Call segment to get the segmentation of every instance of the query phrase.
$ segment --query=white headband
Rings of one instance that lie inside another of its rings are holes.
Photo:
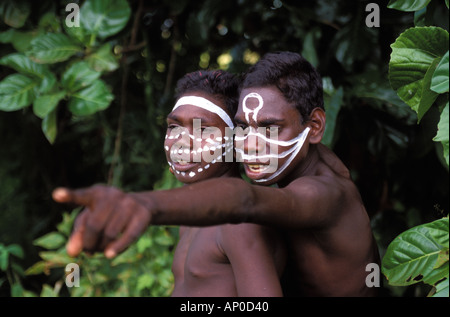
[[[196,106],[216,114],[231,128],[235,128],[233,122],[227,113],[221,108],[210,101],[202,97],[194,96],[185,96],[180,98],[177,102],[172,110],[173,111],[180,106],[185,105],[191,105]]]

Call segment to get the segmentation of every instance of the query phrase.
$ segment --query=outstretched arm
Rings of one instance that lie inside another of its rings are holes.
[[[73,203],[86,206],[88,210],[83,212],[82,218],[75,227],[67,248],[70,255],[76,255],[82,250],[104,250],[107,257],[112,257],[121,252],[140,236],[149,224],[166,225],[207,226],[229,223],[241,223],[246,222],[285,228],[314,226],[330,220],[326,215],[331,207],[330,203],[340,203],[340,190],[335,186],[330,186],[320,180],[305,177],[282,189],[251,185],[238,178],[220,178],[203,181],[176,189],[138,193],[125,193],[115,188],[97,185],[90,188],[78,190],[58,189],[54,191],[53,197],[57,202]]]

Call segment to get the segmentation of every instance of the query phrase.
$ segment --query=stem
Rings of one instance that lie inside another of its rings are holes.
[[[140,17],[142,13],[143,9],[143,1],[141,0],[139,2],[138,8],[136,12],[131,34],[130,42],[128,44],[126,48],[124,48],[121,64],[123,65],[123,72],[122,77],[120,106],[117,131],[116,135],[113,155],[111,165],[109,170],[108,179],[108,185],[116,185],[115,178],[116,178],[115,171],[116,166],[120,159],[120,153],[122,140],[123,130],[123,123],[126,111],[127,95],[127,87],[129,75],[129,67],[127,63],[127,56],[126,52],[130,51],[130,46],[131,48],[135,47],[137,32],[139,27]]]

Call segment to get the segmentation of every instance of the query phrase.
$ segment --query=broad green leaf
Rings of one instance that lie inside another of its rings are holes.
[[[99,72],[112,71],[118,68],[118,62],[116,56],[112,52],[111,45],[108,43],[98,49],[98,50],[87,57],[86,60],[91,68]]]
[[[25,52],[30,47],[32,39],[43,33],[43,29],[39,29],[30,31],[21,31],[11,28],[6,31],[0,33],[0,43],[11,43],[15,49],[19,52]]]
[[[417,111],[419,105],[423,94],[424,79],[426,74],[433,62],[438,58],[442,57],[448,51],[448,32],[438,27],[415,27],[407,30],[400,35],[395,42],[391,45],[392,49],[391,59],[389,65],[389,80],[392,87],[397,93],[402,100],[412,108]]]
[[[38,84],[38,82],[22,74],[14,74],[7,76],[4,80],[0,82],[0,110],[5,111],[15,111],[28,106],[32,103],[35,97],[35,88]]]
[[[449,297],[449,280],[448,278],[436,285],[436,293],[431,297]]]
[[[59,233],[55,232],[51,232],[41,237],[34,240],[33,243],[35,245],[40,246],[47,249],[56,249],[62,246],[63,246],[66,241],[65,237]]]
[[[41,79],[45,77],[45,73],[49,72],[49,68],[45,65],[39,64],[32,61],[26,56],[21,53],[14,53],[3,57],[0,60],[0,64],[10,67],[21,73],[32,75]]]
[[[88,33],[96,35],[102,39],[115,34],[122,30],[126,26],[131,14],[131,10],[127,1],[125,0],[87,0],[82,6],[80,10],[80,15],[82,18],[80,19],[81,25]]]
[[[417,112],[419,122],[432,105],[438,96],[439,95],[430,89],[432,77],[441,58],[436,58],[432,63],[428,69],[422,81],[422,87],[418,89],[417,95],[420,96],[419,105],[418,103],[417,108],[413,107],[411,108]]]
[[[82,26],[80,22],[80,27],[70,27],[65,23],[63,23],[63,27],[66,34],[68,34],[70,38],[74,39],[75,41],[83,44],[87,46],[89,45],[89,36],[90,35],[86,34],[86,30]]]
[[[70,100],[68,105],[69,109],[72,113],[76,115],[83,116],[90,115],[98,111],[106,109],[110,104],[114,97],[110,92],[103,81],[98,79],[89,86],[73,94]]]
[[[46,65],[36,63],[29,59],[26,55],[19,53],[14,53],[4,57],[0,59],[0,64],[10,67],[21,73],[26,74],[39,79],[41,82],[39,89],[40,92],[44,93],[48,91],[55,85],[56,81],[56,77],[49,69]]]
[[[432,139],[437,142],[441,142],[443,146],[443,152],[444,158],[448,166],[449,164],[449,102],[447,102],[446,105],[441,114],[439,123],[438,124],[438,128],[437,135]]]
[[[388,8],[394,9],[402,11],[417,11],[422,9],[426,7],[431,0],[391,0],[388,4]]]
[[[101,73],[93,70],[89,67],[88,63],[84,61],[79,62],[75,63],[68,69],[63,73],[62,78],[61,84],[66,90],[70,92],[74,92],[83,88],[87,87],[100,77]]]
[[[54,109],[44,117],[41,124],[41,128],[48,141],[52,144],[53,144],[56,138],[57,132],[57,116],[56,109]]]
[[[11,27],[18,28],[22,27],[25,23],[31,11],[30,3],[26,1],[3,0],[5,1],[0,5],[0,17],[2,17],[4,22]]]
[[[73,55],[77,53],[82,51],[82,48],[75,44],[70,38],[65,35],[61,33],[47,33],[37,37],[31,41],[31,49],[27,53],[30,58],[34,61],[38,63],[55,63],[67,60],[69,58]]]
[[[436,282],[437,278],[448,275],[448,271],[437,269],[440,275],[435,274],[436,271],[434,267],[442,250],[448,249],[448,228],[449,218],[443,218],[433,222],[425,224],[409,229],[401,234],[390,244],[382,261],[382,269],[388,280],[390,285],[407,286],[421,281],[428,282]]]
[[[444,93],[449,91],[449,51],[447,51],[447,52],[442,58],[433,75],[430,89],[435,92],[438,93]]]

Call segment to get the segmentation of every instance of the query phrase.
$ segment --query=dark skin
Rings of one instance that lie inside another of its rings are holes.
[[[177,224],[200,226],[246,222],[272,226],[283,230],[287,239],[289,279],[293,284],[285,286],[285,294],[309,296],[375,296],[375,289],[365,286],[366,273],[365,268],[368,263],[379,263],[378,251],[371,231],[370,222],[357,189],[350,177],[349,171],[334,153],[320,143],[325,129],[325,112],[317,107],[305,123],[297,109],[285,99],[275,86],[244,89],[241,94],[240,103],[235,119],[236,123],[256,128],[266,123],[270,123],[279,129],[278,140],[291,140],[309,126],[310,131],[301,149],[286,169],[272,180],[261,185],[277,184],[278,188],[250,184],[240,179],[231,178],[216,180],[207,180],[169,191],[159,191],[127,194],[115,189],[100,187],[73,191],[61,189],[54,192],[54,199],[61,202],[72,202],[87,206],[91,211],[89,217],[90,225],[83,226],[81,234],[76,228],[68,246],[68,254],[76,254],[83,249],[102,249],[107,257],[112,257],[123,250],[138,237],[148,224]],[[257,92],[264,100],[265,107],[260,110],[257,121],[246,122],[242,101],[249,92]],[[247,175],[253,180],[262,179],[268,176],[251,170],[250,164],[243,162]],[[120,211],[125,214],[119,231],[108,220]],[[107,201],[114,201],[121,209],[102,205]],[[282,165],[288,158],[279,158],[278,165]],[[122,231],[122,237],[116,237]],[[177,200],[171,199],[176,194]]]
[[[281,274],[285,265],[285,244],[274,229],[268,228],[256,224],[243,223],[243,224],[202,227],[191,227],[181,226],[179,232],[180,239],[175,250],[172,268],[174,276],[174,288],[172,296],[179,297],[212,296],[233,297],[237,296],[254,297],[266,297],[283,296],[280,281]],[[236,163],[220,161],[212,163],[203,159],[199,162],[194,162],[192,153],[188,159],[180,161],[172,159],[170,153],[172,149],[177,149],[181,146],[195,150],[196,145],[203,147],[209,144],[205,141],[209,136],[204,131],[203,141],[198,144],[193,144],[188,137],[165,138],[166,159],[172,164],[171,170],[178,180],[186,184],[193,184],[200,181],[215,178],[227,179],[240,177]],[[169,114],[167,120],[168,129],[167,136],[180,135],[181,131],[194,135],[193,119],[200,119],[202,130],[209,127],[214,127],[220,129],[223,136],[226,125],[219,116],[201,108],[185,104]],[[77,220],[77,224],[71,241],[76,240],[77,232],[89,232],[89,222],[95,207],[89,206],[89,210],[84,210]],[[192,96],[199,96],[207,99],[226,110],[222,101],[210,95],[200,92],[186,94]],[[114,196],[120,192],[102,187],[96,187],[97,192],[109,192]],[[68,244],[68,253],[72,255],[78,254]],[[102,243],[110,240],[106,231]],[[124,218],[113,220],[113,224],[119,224]],[[128,206],[121,205],[126,213]],[[189,172],[194,172],[195,176],[190,176]],[[112,215],[113,219],[117,219],[117,215]],[[126,205],[127,200],[121,202]],[[200,167],[203,172],[198,172]],[[213,158],[213,152],[209,152]]]
[[[180,227],[180,239],[174,254],[172,269],[175,281],[172,295],[177,297],[212,296],[232,297],[237,296],[283,296],[279,279],[285,263],[285,252],[284,243],[274,230],[253,224],[239,224],[205,227]],[[185,135],[185,139],[172,139],[166,138],[165,143],[167,161],[172,164],[172,172],[182,183],[191,184],[207,179],[216,178],[240,177],[236,163],[220,161],[212,163],[203,156],[201,162],[194,162],[193,156],[188,157],[190,162],[173,160],[170,154],[170,149],[178,149],[177,145],[193,149],[197,146],[203,147],[209,144],[205,141],[209,136],[204,131],[203,140],[200,144],[194,145]],[[168,128],[167,135],[177,135],[182,127],[188,129],[189,134],[194,135],[193,119],[200,119],[202,130],[209,127],[214,127],[220,129],[223,136],[226,124],[215,114],[195,106],[185,105],[168,114],[167,122]],[[203,97],[226,109],[222,101],[201,92],[187,94]],[[195,176],[190,176],[189,172],[194,172]],[[219,156],[224,152],[220,149]],[[177,174],[173,169],[179,170]],[[184,174],[179,173],[184,170]]]

